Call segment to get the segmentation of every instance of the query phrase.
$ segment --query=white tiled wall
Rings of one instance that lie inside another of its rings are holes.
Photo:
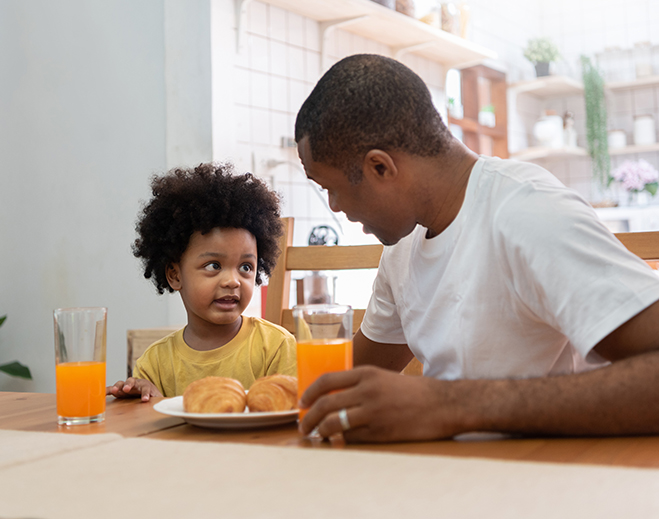
[[[656,29],[659,25],[659,3],[655,0],[542,0],[542,10],[541,29],[544,34],[550,35],[559,46],[569,67],[578,69],[578,59],[580,54],[593,55],[611,47],[630,48],[637,42],[649,41],[655,44],[659,43],[659,33]]]
[[[372,243],[375,239],[362,233],[360,225],[348,222],[342,214],[332,215],[302,171],[295,149],[281,147],[282,138],[293,137],[295,115],[322,73],[318,22],[264,3],[254,1],[249,4],[243,47],[236,53],[234,69],[229,76],[234,83],[235,131],[235,156],[231,158],[241,170],[248,170],[268,180],[282,195],[283,215],[296,217],[295,245],[305,245],[310,231],[315,225],[331,225],[339,231],[341,244]],[[471,0],[469,39],[497,52],[498,60],[486,64],[505,71],[510,83],[535,77],[534,68],[523,56],[523,49],[529,39],[541,35],[550,36],[559,46],[564,58],[554,66],[554,73],[580,77],[579,56],[582,52],[591,56],[611,45],[628,46],[645,39],[659,44],[659,31],[653,31],[653,27],[659,27],[659,0],[498,0]],[[579,96],[541,101],[528,94],[509,100],[509,143],[512,152],[533,145],[532,126],[544,108],[554,109],[561,115],[567,110],[574,112],[579,146],[585,146],[584,126],[585,114],[583,99]],[[631,132],[631,117],[640,110],[657,112],[659,104],[659,88],[649,88],[614,95],[611,99],[611,124]],[[392,55],[389,47],[342,30],[335,30],[328,41],[328,66],[348,55],[365,52]],[[566,184],[590,197],[590,160],[582,159],[544,161],[544,165]],[[408,53],[402,60],[427,82],[442,113],[445,104],[444,83],[446,71],[440,64]],[[360,274],[355,279],[342,273],[337,288],[337,299],[358,306],[365,306],[373,276]],[[417,0],[417,6],[420,10],[433,0]],[[659,154],[651,154],[647,158],[657,165]]]

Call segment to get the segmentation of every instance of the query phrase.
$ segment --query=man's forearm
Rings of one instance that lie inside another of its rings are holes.
[[[620,361],[606,367],[581,374],[518,380],[464,380],[453,382],[437,381],[434,392],[442,406],[436,410],[437,431],[445,431],[452,414],[456,421],[458,432],[477,431],[496,431],[527,434],[584,435],[659,434],[659,352],[651,352]]]
[[[353,338],[354,366],[367,365],[371,365],[394,371],[400,372],[414,357],[408,346],[404,344],[392,344],[376,343],[366,338],[359,329]]]

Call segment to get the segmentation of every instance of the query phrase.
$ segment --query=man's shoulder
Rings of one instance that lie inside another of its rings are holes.
[[[518,223],[527,216],[531,220],[546,220],[549,213],[552,218],[565,217],[569,219],[574,212],[580,213],[589,212],[590,206],[580,194],[567,187],[548,170],[535,164],[506,159],[484,157],[479,185],[480,189],[476,196],[479,203],[475,205],[482,213],[483,207],[489,207],[490,216],[494,220],[510,221]]]
[[[501,159],[497,157],[481,157],[478,161],[482,163],[480,175],[483,179],[493,179],[501,183],[508,184],[511,188],[527,187],[532,189],[542,186],[550,186],[556,188],[567,189],[564,184],[553,175],[550,171],[539,165],[510,159]]]

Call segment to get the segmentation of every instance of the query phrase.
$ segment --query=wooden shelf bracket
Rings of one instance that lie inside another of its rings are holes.
[[[319,32],[321,55],[321,67],[320,74],[327,70],[328,66],[327,51],[327,45],[330,35],[338,28],[344,27],[365,19],[369,17],[369,15],[362,15],[360,16],[343,18],[324,21],[319,23]]]
[[[433,41],[427,41],[429,42],[418,43],[418,44],[400,47],[396,47],[392,48],[395,59],[400,60],[403,55],[419,50],[425,49],[433,46],[436,43]]]

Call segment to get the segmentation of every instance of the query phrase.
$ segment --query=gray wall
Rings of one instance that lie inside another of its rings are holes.
[[[171,296],[162,298],[142,276],[139,263],[129,249],[134,238],[134,224],[141,201],[149,197],[148,177],[173,165],[211,160],[210,53],[209,1],[132,0],[1,0],[0,13],[0,315],[9,315],[0,332],[0,363],[17,359],[30,367],[35,381],[23,381],[0,374],[0,390],[55,392],[52,309],[69,306],[108,306],[108,383],[125,376],[126,329],[177,324],[181,315],[172,317]]]

